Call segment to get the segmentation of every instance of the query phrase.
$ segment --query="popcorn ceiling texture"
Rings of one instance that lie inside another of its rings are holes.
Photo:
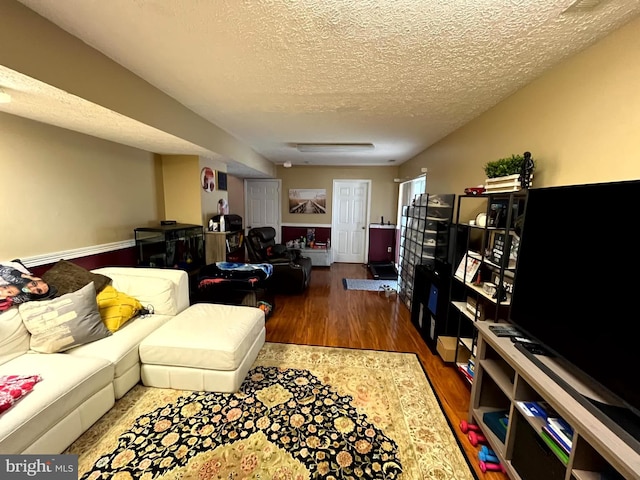
[[[571,0],[534,1],[530,0],[328,0],[306,1],[264,0],[170,0],[50,1],[20,0],[26,5],[124,66],[277,163],[288,161],[322,164],[290,147],[293,142],[373,142],[376,150],[349,158],[350,164],[387,165],[390,158],[403,162],[521,88],[558,62],[588,46],[640,14],[640,3],[635,0],[606,0],[591,10],[562,13],[572,4]],[[332,161],[347,161],[344,157],[332,156]]]

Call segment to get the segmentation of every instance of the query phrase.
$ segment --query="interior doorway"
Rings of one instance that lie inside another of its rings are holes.
[[[370,205],[371,180],[333,180],[332,209],[332,238],[333,261],[343,263],[366,263],[368,243],[368,225]]]
[[[245,232],[247,232],[252,228],[267,226],[271,226],[275,228],[276,232],[276,242],[280,243],[281,231],[281,179],[244,179],[245,203],[245,217],[244,222]]]

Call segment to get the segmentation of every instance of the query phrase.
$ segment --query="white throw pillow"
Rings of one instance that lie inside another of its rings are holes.
[[[24,325],[17,306],[10,309],[0,314],[0,364],[4,363],[22,354],[26,353],[29,349],[30,334]]]
[[[76,346],[92,342],[111,335],[111,333],[102,322],[96,299],[96,293],[93,281],[81,289],[51,300],[24,303],[20,305],[19,310],[26,328],[31,334],[30,349],[42,353],[50,353],[61,352]]]
[[[176,295],[174,291],[174,284],[168,279],[157,277],[150,277],[130,275],[113,275],[112,284],[114,288],[129,295],[140,301],[144,308],[153,307],[152,310],[155,314],[168,315],[175,315],[178,313]]]

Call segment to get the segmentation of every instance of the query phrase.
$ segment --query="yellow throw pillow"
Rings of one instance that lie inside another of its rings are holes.
[[[138,314],[143,308],[142,304],[136,299],[124,293],[117,290],[112,286],[108,284],[97,296],[97,301],[101,319],[109,331],[115,332],[120,328],[129,320]]]

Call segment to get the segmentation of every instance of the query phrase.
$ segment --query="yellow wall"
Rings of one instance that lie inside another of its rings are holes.
[[[640,51],[640,18],[628,24],[588,49],[557,66],[507,99],[401,166],[401,176],[428,166],[428,190],[434,189],[461,194],[466,187],[485,183],[483,165],[489,161],[527,151],[531,152],[537,165],[534,177],[534,187],[600,182],[640,178],[640,63],[638,55]]]
[[[175,220],[179,222],[207,226],[210,218],[217,214],[218,203],[220,199],[228,200],[228,192],[218,190],[217,175],[219,171],[226,172],[226,164],[219,159],[203,157],[192,155],[159,155],[162,172],[162,176],[159,180],[163,188],[164,196],[159,200],[164,207],[164,214],[166,219]],[[205,166],[211,168],[216,174],[215,190],[211,192],[202,189],[202,170]]]
[[[2,190],[3,206],[0,210],[0,261],[132,239],[134,228],[158,220],[155,161],[152,154],[143,151],[14,116],[0,113],[0,169],[2,173]]]
[[[298,166],[287,168],[279,166],[277,170],[277,177],[282,179],[282,220],[284,224],[290,223],[305,224],[331,224],[332,216],[333,179],[348,179],[371,180],[371,206],[370,219],[371,223],[379,223],[381,215],[395,224],[397,206],[398,184],[394,182],[394,178],[398,177],[398,167],[332,167]],[[327,214],[289,214],[288,209],[288,190],[301,188],[314,189],[326,189],[327,195]]]
[[[165,211],[166,219],[175,220],[179,223],[196,224],[201,225],[201,198],[199,157],[191,155],[162,155]]]

